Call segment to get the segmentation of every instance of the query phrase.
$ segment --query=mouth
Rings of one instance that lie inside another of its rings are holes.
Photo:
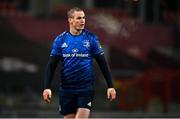
[[[86,24],[82,23],[79,25],[83,26]]]

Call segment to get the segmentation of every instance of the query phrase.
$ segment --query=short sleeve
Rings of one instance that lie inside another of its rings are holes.
[[[56,37],[54,41],[51,49],[50,56],[55,56],[53,55],[60,56],[61,54],[61,37],[59,36],[57,37]]]
[[[101,45],[97,36],[94,36],[92,39],[92,54],[95,55],[104,53],[104,52]]]

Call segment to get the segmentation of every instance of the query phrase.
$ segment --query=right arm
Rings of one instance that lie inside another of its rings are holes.
[[[53,43],[51,51],[49,60],[46,68],[44,81],[44,85],[43,98],[46,102],[50,102],[51,94],[52,96],[51,89],[51,81],[52,83],[54,73],[58,63],[60,59],[61,53],[61,35],[59,36],[57,36]]]
[[[52,96],[51,89],[51,83],[53,79],[54,73],[59,61],[59,57],[57,56],[50,56],[50,58],[47,65],[45,73],[44,84],[43,99],[48,102],[50,102],[51,94]]]
[[[58,63],[59,63],[59,57],[57,56],[50,56],[47,66],[45,73],[44,84],[44,89],[49,89],[52,87],[50,86],[53,79],[53,76]]]

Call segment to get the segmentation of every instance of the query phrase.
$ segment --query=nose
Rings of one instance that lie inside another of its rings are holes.
[[[81,23],[85,23],[85,19],[81,19],[80,23],[81,21]]]

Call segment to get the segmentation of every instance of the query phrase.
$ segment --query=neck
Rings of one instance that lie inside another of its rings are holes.
[[[73,35],[79,35],[82,31],[83,30],[79,30],[71,28],[70,29],[70,33]]]

